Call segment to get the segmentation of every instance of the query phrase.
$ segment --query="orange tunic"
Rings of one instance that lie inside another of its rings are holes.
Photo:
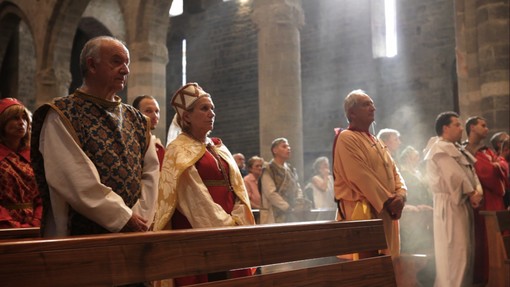
[[[358,201],[367,200],[372,209],[375,217],[383,220],[386,237],[391,256],[397,256],[400,249],[398,221],[392,219],[389,213],[383,207],[387,200],[398,195],[406,196],[406,186],[400,174],[385,145],[372,135],[364,132],[348,130],[344,130],[338,136],[335,144],[333,173],[335,178],[334,185],[335,199],[341,200],[344,211],[345,220],[351,220],[354,209]]]

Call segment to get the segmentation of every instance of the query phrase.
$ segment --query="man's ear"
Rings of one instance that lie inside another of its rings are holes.
[[[447,125],[443,125],[442,128],[442,136],[446,134],[446,130],[450,127]]]
[[[96,64],[97,64],[95,60],[91,57],[90,57],[86,59],[86,64],[88,68],[88,71],[95,72],[96,68]]]

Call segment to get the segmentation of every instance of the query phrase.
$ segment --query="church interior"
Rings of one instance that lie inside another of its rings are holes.
[[[137,95],[148,94],[156,98],[162,110],[160,123],[155,134],[164,140],[174,112],[169,103],[174,92],[185,82],[197,82],[213,95],[218,110],[213,135],[221,138],[233,153],[240,152],[249,157],[255,154],[270,159],[269,143],[276,137],[287,137],[293,149],[292,163],[304,178],[309,177],[313,160],[320,156],[330,156],[335,127],[347,127],[342,105],[343,98],[353,89],[363,89],[373,98],[377,108],[374,135],[382,128],[397,129],[401,134],[402,147],[410,145],[422,151],[430,137],[434,135],[433,122],[438,113],[450,110],[458,112],[464,120],[475,114],[486,118],[491,133],[509,130],[509,28],[508,1],[396,1],[389,11],[384,1],[368,0],[275,1],[255,0],[184,0],[178,15],[169,16],[171,5],[178,6],[180,1],[161,0],[143,1],[49,1],[1,0],[0,8],[0,96],[20,98],[31,111],[54,97],[67,95],[82,84],[78,66],[79,51],[87,40],[98,35],[111,35],[124,41],[130,51],[131,60],[128,86],[120,95],[129,104]]]
[[[431,137],[435,136],[434,123],[437,114],[446,111],[456,111],[463,121],[472,116],[480,116],[486,119],[491,134],[510,131],[510,6],[507,0],[236,0],[0,0],[0,98],[12,97],[21,100],[31,112],[54,98],[68,95],[82,84],[79,63],[80,50],[88,40],[101,35],[113,36],[124,42],[130,53],[129,78],[127,86],[119,95],[125,103],[131,104],[136,97],[145,94],[153,96],[159,103],[162,112],[160,122],[154,134],[165,142],[169,126],[175,114],[170,102],[175,91],[188,82],[196,82],[212,95],[215,104],[216,119],[212,135],[221,138],[232,153],[242,153],[248,158],[256,154],[268,160],[272,157],[270,148],[272,139],[286,137],[292,147],[292,162],[304,184],[311,177],[314,159],[323,156],[331,158],[335,128],[348,126],[343,107],[343,99],[351,90],[362,89],[373,99],[377,108],[373,134],[386,127],[400,131],[401,147],[412,146],[421,152]]]

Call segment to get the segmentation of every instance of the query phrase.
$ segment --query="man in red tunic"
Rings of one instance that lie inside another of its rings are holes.
[[[466,131],[468,138],[466,149],[476,158],[475,169],[483,189],[484,200],[481,206],[474,211],[475,217],[475,255],[474,278],[474,283],[479,283],[486,284],[488,281],[488,255],[487,238],[484,217],[478,213],[481,210],[504,210],[505,207],[503,199],[507,183],[508,166],[503,158],[497,156],[493,151],[483,144],[483,140],[487,137],[489,131],[486,120],[478,116],[474,116],[469,118],[466,122]]]

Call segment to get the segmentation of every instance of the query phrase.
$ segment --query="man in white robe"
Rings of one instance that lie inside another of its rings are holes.
[[[427,164],[427,178],[434,196],[434,207],[433,216],[436,272],[435,287],[449,287],[472,286],[473,279],[474,231],[472,207],[478,207],[482,197],[482,192],[472,165],[474,159],[459,149],[455,144],[461,140],[463,130],[457,114],[453,112],[446,112],[438,115],[435,128],[438,138],[434,141],[429,142],[428,151],[425,157]]]

